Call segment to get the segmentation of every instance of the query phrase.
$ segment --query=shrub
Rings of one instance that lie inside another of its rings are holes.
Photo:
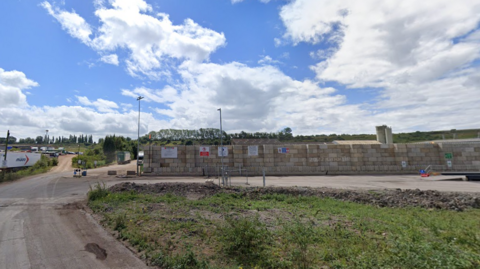
[[[105,183],[99,184],[101,183],[98,183],[92,188],[91,184],[90,186],[90,190],[88,193],[88,199],[89,201],[93,201],[104,198],[105,197],[110,193],[106,188],[106,187]]]
[[[190,248],[187,252],[182,255],[169,256],[161,252],[155,255],[152,259],[152,265],[158,266],[162,268],[187,269],[203,269],[209,268],[208,263],[204,260],[199,260]]]
[[[303,223],[301,220],[297,219],[292,223],[284,226],[284,238],[288,241],[288,245],[292,248],[290,253],[291,259],[294,263],[296,268],[300,268],[304,269],[309,268],[312,263],[312,259],[316,255],[309,255],[309,248],[314,242],[316,233],[314,229],[313,224],[310,222]]]
[[[52,166],[57,166],[58,164],[58,158],[51,158],[49,161],[49,165]]]
[[[227,224],[219,229],[220,234],[219,238],[222,243],[223,252],[238,263],[242,265],[255,267],[254,266],[262,264],[265,261],[264,256],[268,246],[273,242],[272,235],[267,229],[264,223],[260,221],[258,215],[254,218],[239,217],[238,219],[230,218],[226,219]]]
[[[126,214],[119,214],[121,215],[117,215],[115,219],[115,225],[114,230],[120,231],[126,228]]]

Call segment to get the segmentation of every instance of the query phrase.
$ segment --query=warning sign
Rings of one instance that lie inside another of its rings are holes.
[[[177,152],[177,147],[162,147],[161,150],[161,157],[164,158],[177,158],[178,150]]]
[[[248,156],[258,156],[258,146],[248,146]]]
[[[226,147],[218,147],[218,156],[222,156],[224,157],[228,156],[228,148]]]
[[[199,151],[199,155],[202,157],[209,157],[210,155],[210,148],[208,147],[200,147]]]

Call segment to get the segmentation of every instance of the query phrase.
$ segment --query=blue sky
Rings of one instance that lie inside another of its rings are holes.
[[[374,133],[374,126],[388,124],[396,132],[477,128],[480,121],[480,79],[478,63],[480,48],[480,1],[443,1],[419,4],[415,1],[375,1],[271,0],[209,0],[168,0],[20,1],[0,1],[0,132],[5,133],[8,128],[18,137],[36,137],[48,129],[53,136],[75,134],[92,134],[96,137],[113,134],[135,137],[138,112],[136,96],[143,95],[141,133],[167,128],[192,129],[219,126],[217,108],[222,107],[225,131],[275,132],[289,125],[295,134]]]

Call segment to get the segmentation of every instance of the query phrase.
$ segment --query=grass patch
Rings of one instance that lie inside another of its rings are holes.
[[[198,200],[189,200],[184,197],[171,194],[160,195],[140,194],[132,191],[117,193],[111,193],[98,184],[89,194],[89,206],[96,212],[104,216],[103,224],[118,231],[118,239],[127,240],[141,252],[150,264],[164,268],[318,268],[324,265],[333,268],[480,268],[480,210],[472,209],[461,212],[415,208],[378,208],[373,206],[340,201],[328,198],[309,197],[281,194],[249,195],[244,192],[230,194],[221,193]]]

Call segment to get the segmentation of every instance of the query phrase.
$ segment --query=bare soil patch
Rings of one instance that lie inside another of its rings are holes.
[[[450,193],[431,190],[408,189],[382,190],[349,190],[326,188],[290,187],[268,187],[264,188],[254,187],[247,188],[229,187],[223,188],[215,184],[187,183],[171,183],[139,184],[126,182],[112,186],[109,190],[113,192],[117,192],[134,191],[139,193],[152,194],[163,194],[170,193],[188,198],[194,200],[220,193],[237,193],[243,196],[253,197],[266,194],[285,194],[299,196],[313,196],[325,198],[332,198],[337,200],[374,205],[381,207],[419,207],[429,209],[445,209],[449,210],[462,211],[468,208],[480,208],[480,195],[475,193]]]

